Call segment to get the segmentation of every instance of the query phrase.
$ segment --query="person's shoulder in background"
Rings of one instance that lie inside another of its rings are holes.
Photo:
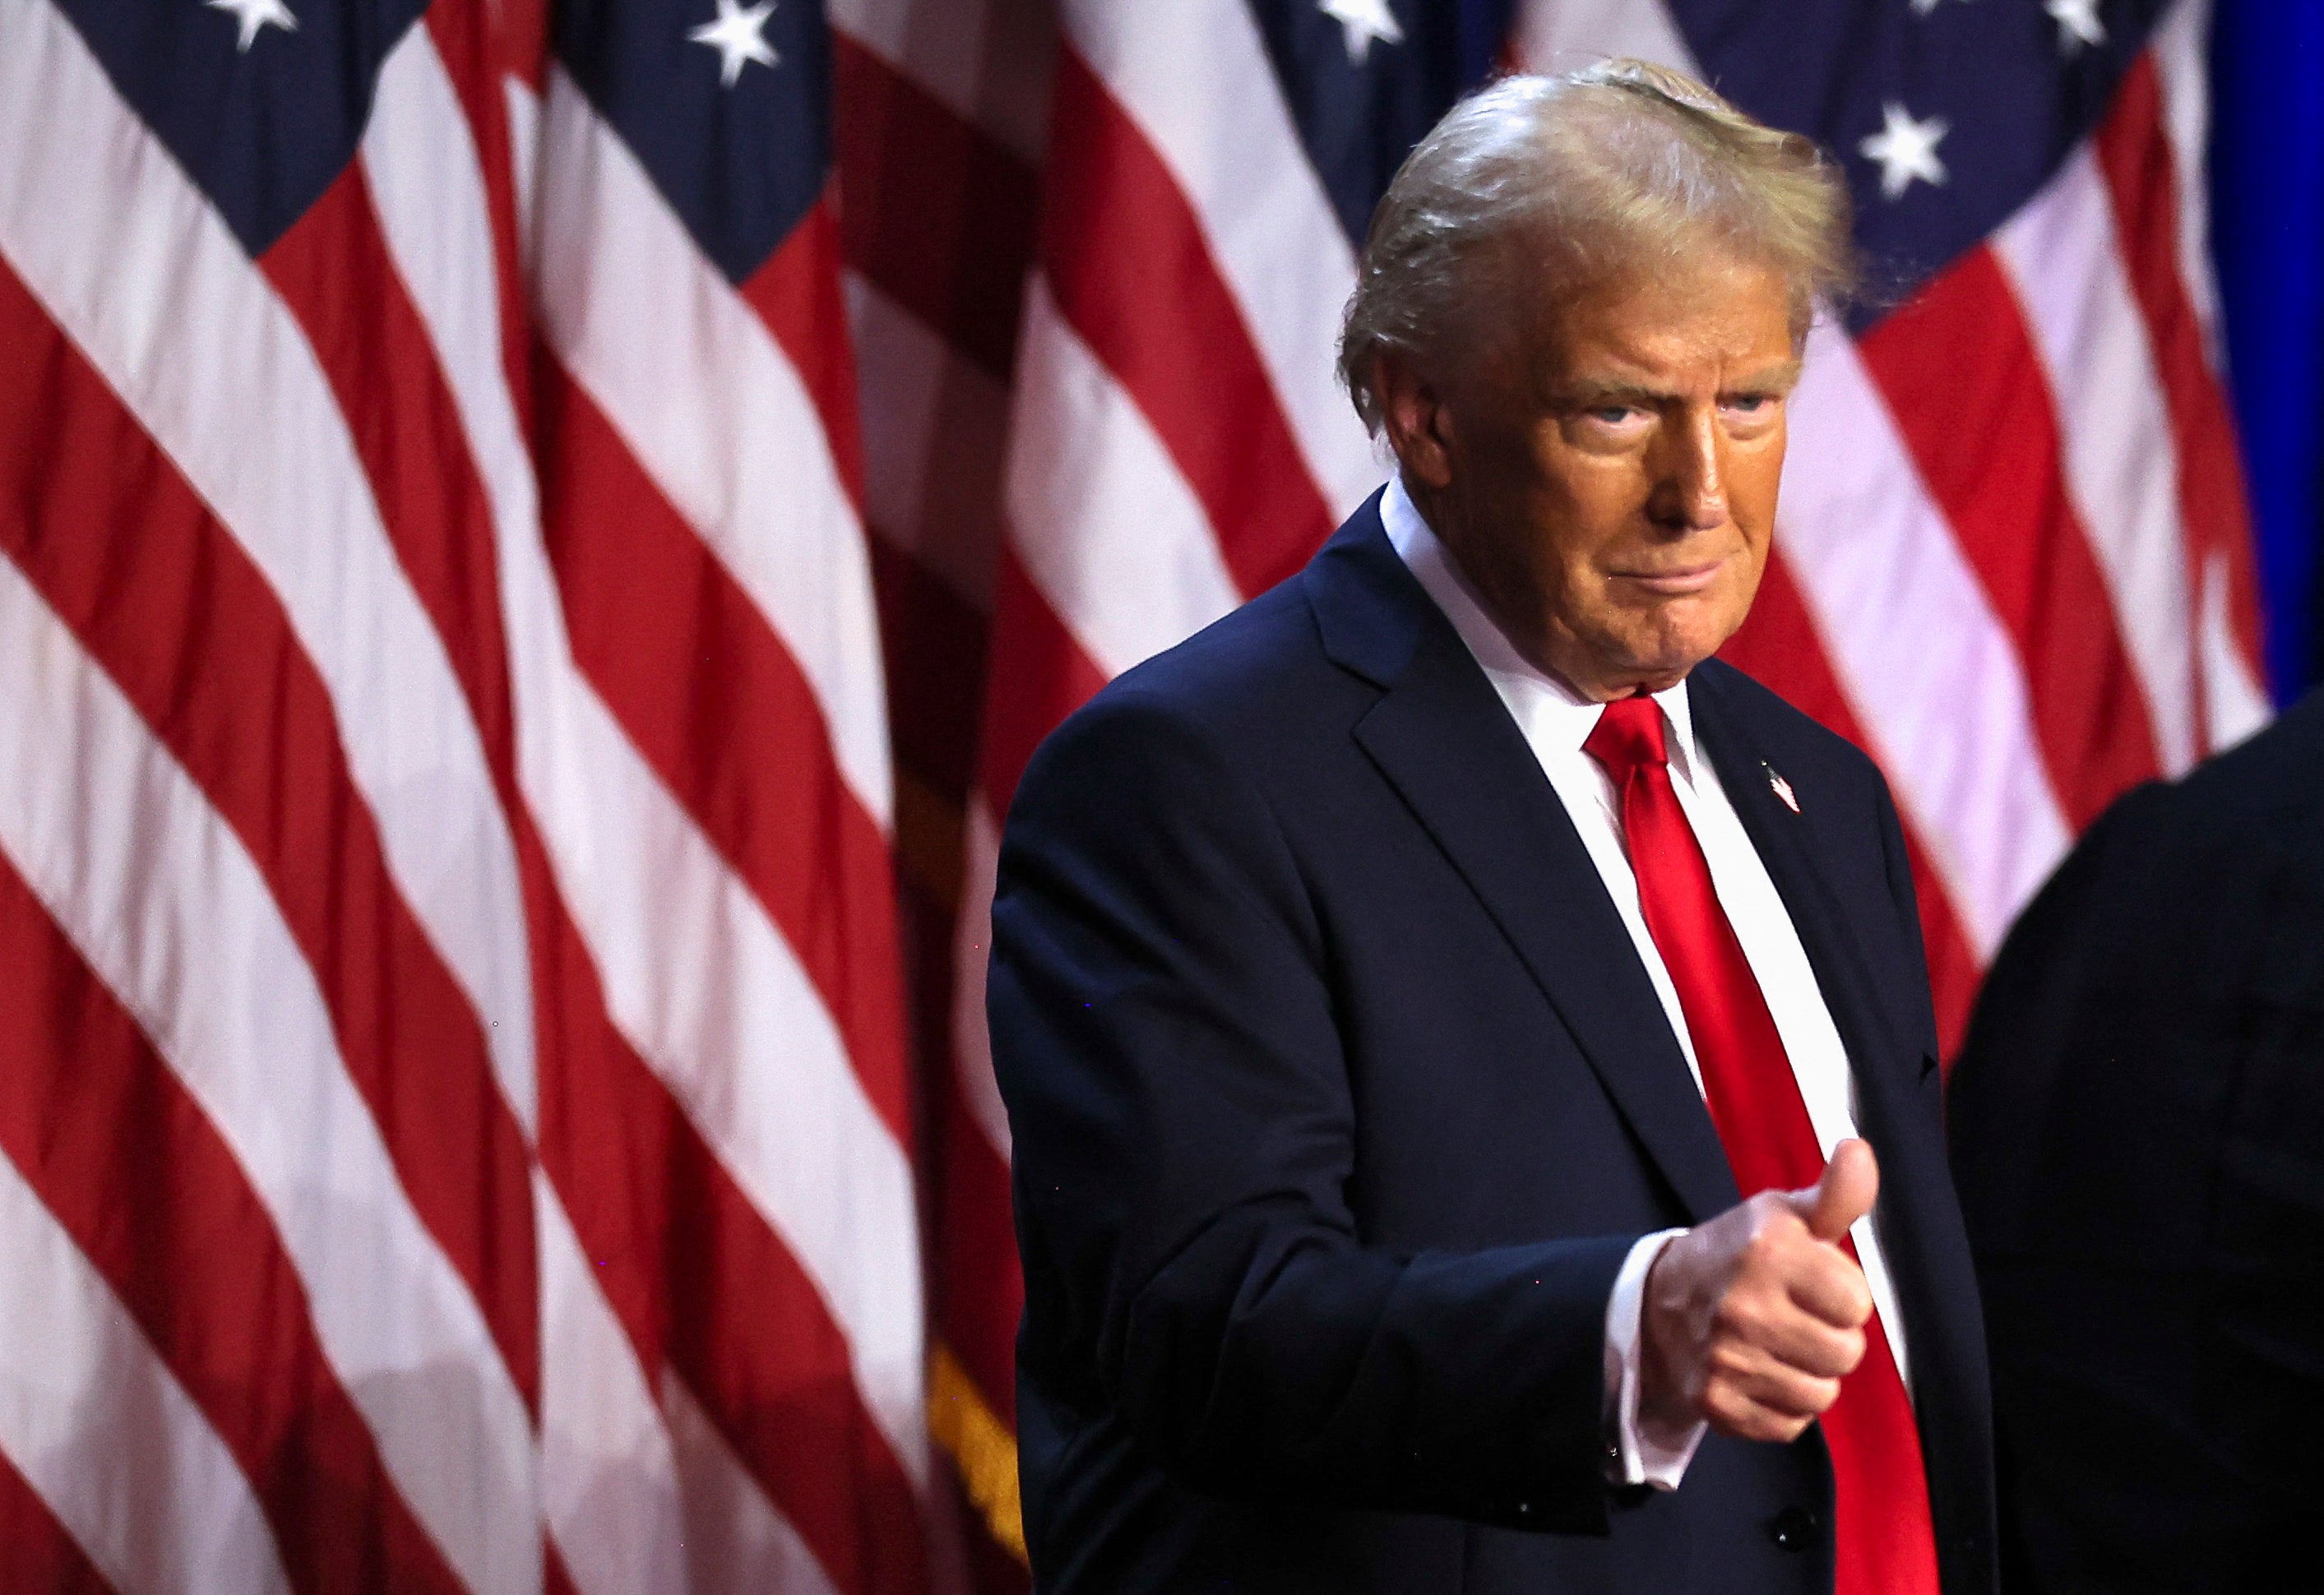
[[[2121,799],[2090,831],[2013,929],[1990,973],[1950,1091],[1953,1164],[1987,1305],[2005,1483],[2005,1535],[2019,1588],[2200,1589],[2250,1588],[2324,1522],[2324,694],[2318,694],[2255,738],[2173,785],[2148,785]]]

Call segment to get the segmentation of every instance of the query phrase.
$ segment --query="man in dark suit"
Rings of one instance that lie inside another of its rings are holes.
[[[1984,1291],[1994,1373],[2005,1563],[2015,1591],[2324,1590],[2324,694],[2179,784],[2140,788],[2102,817],[2014,928],[1988,980],[1951,1087],[1953,1163]]]
[[[1628,1590],[1964,1595],[1993,1587],[1982,1326],[1939,1139],[1935,1041],[1906,857],[1895,810],[1870,761],[1711,656],[1744,618],[1765,562],[1802,340],[1845,252],[1844,198],[1821,156],[1661,69],[1616,62],[1562,79],[1510,79],[1457,108],[1410,157],[1375,217],[1342,347],[1351,392],[1400,468],[1298,577],[1111,686],[1043,746],[1019,787],[1002,844],[988,991],[994,1062],[1010,1118],[1028,1305],[1019,1340],[1019,1437],[1027,1539],[1041,1590],[1455,1595]]]

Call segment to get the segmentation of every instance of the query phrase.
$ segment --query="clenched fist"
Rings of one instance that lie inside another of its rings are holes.
[[[1874,1305],[1858,1262],[1840,1245],[1851,1224],[1872,1208],[1879,1185],[1877,1161],[1868,1143],[1852,1139],[1839,1145],[1815,1186],[1797,1192],[1764,1192],[1669,1242],[1648,1272],[1641,1311],[1640,1421],[1650,1432],[1675,1436],[1705,1421],[1721,1434],[1754,1440],[1790,1442],[1837,1399],[1842,1377],[1854,1369],[1866,1351],[1865,1326]]]

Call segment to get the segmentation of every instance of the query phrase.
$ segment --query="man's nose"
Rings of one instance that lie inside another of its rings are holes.
[[[1700,414],[1690,411],[1665,430],[1653,462],[1655,480],[1648,508],[1651,518],[1674,530],[1708,530],[1722,524],[1728,517],[1716,415],[1707,410]]]

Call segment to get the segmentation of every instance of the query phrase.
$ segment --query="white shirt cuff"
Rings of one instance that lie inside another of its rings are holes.
[[[1708,1427],[1700,1420],[1677,1437],[1645,1432],[1638,1419],[1642,1361],[1641,1326],[1644,1288],[1648,1273],[1665,1245],[1685,1230],[1673,1229],[1645,1236],[1633,1245],[1616,1280],[1608,1304],[1605,1346],[1606,1430],[1609,1435],[1606,1462],[1609,1480],[1618,1486],[1646,1484],[1666,1492],[1676,1489]]]

